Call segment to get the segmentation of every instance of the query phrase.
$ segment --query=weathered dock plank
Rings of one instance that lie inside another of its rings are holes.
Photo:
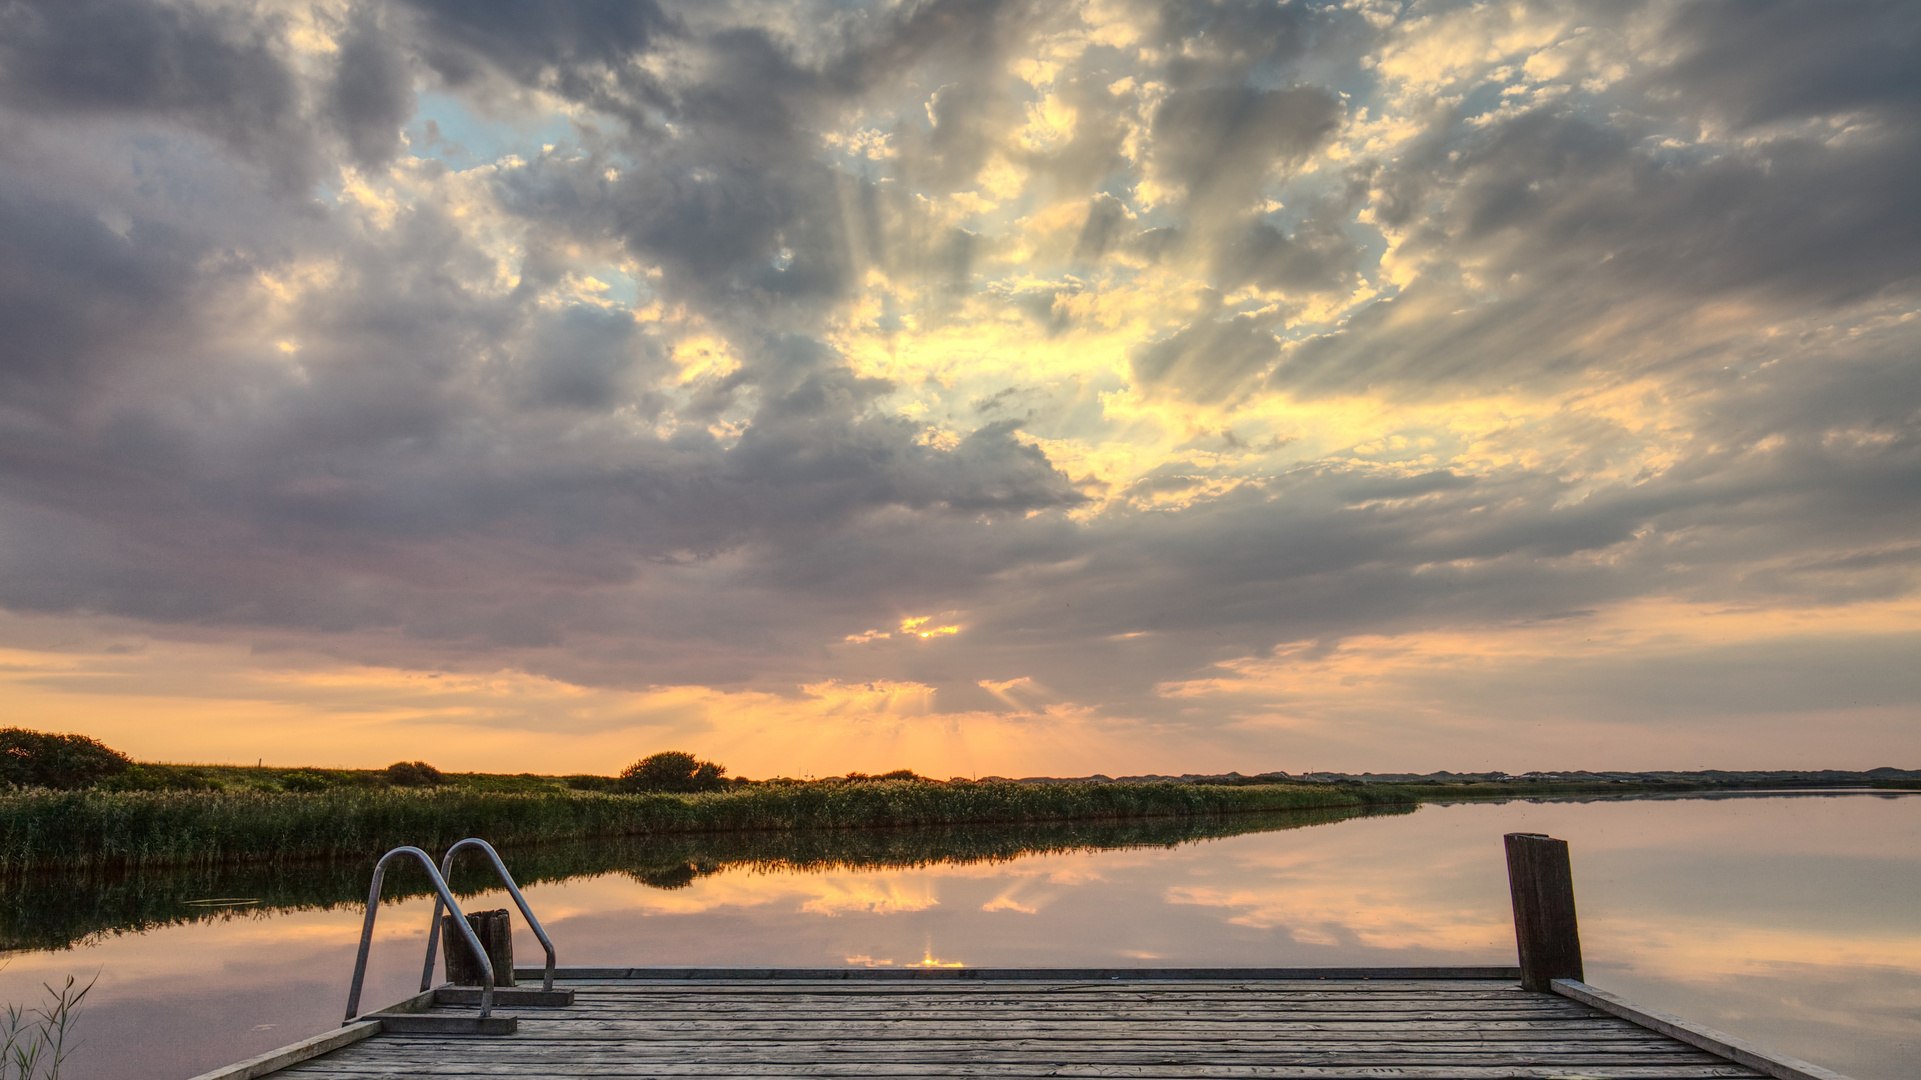
[[[1084,976],[1033,970],[1005,980],[952,976],[923,979],[856,969],[823,978],[757,977],[751,968],[734,977],[661,978],[658,969],[631,979],[610,973],[633,969],[562,969],[576,995],[572,1008],[500,1008],[519,1023],[514,1036],[488,1037],[388,1032],[288,1067],[288,1080],[375,1080],[386,1077],[549,1078],[699,1078],[915,1080],[928,1077],[1113,1077],[1137,1080],[1250,1077],[1302,1080],[1764,1080],[1756,1068],[1565,996],[1522,991],[1515,976],[1423,978],[1397,968],[1389,978],[1288,978],[1236,970],[1193,969],[1183,973],[1090,969]],[[465,1011],[442,1002],[436,1012]]]
[[[1097,1064],[994,1065],[962,1061],[897,1064],[828,1063],[815,1065],[648,1065],[550,1060],[533,1066],[514,1064],[409,1065],[403,1074],[381,1066],[344,1069],[309,1064],[298,1068],[302,1077],[433,1076],[514,1077],[541,1080],[589,1076],[626,1077],[858,1077],[867,1078],[960,1076],[1008,1078],[1045,1077],[1124,1077],[1145,1080],[1184,1080],[1199,1077],[1270,1077],[1279,1080],[1571,1080],[1568,1066],[1467,1066],[1347,1067],[1267,1065]],[[1582,1080],[1766,1080],[1760,1074],[1734,1064],[1710,1066],[1580,1066],[1575,1074]]]

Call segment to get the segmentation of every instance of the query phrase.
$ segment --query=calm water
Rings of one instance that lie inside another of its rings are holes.
[[[768,838],[603,845],[507,855],[567,963],[1088,965],[1093,964],[1318,965],[1513,964],[1514,949],[1499,836],[1506,831],[1543,831],[1571,842],[1589,982],[1867,1080],[1921,1076],[1921,796],[1878,793],[1430,806],[1416,812],[1339,820],[1266,817],[1224,823],[868,835],[808,841]],[[73,1078],[182,1078],[337,1025],[357,943],[364,868],[316,868],[272,878],[242,874],[34,883],[0,897],[0,939],[17,946],[0,972],[0,999],[33,1003],[42,982],[99,976],[82,1017]],[[418,895],[383,908],[367,1000],[377,1005],[412,993],[430,904]],[[191,902],[224,895],[263,902],[225,910]],[[523,963],[540,954],[524,932],[515,944]],[[468,907],[504,906],[504,895],[486,893]]]

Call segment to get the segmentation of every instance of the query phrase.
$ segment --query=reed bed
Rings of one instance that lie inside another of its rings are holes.
[[[1252,833],[1322,826],[1356,818],[1414,812],[1411,804],[1118,820],[769,832],[713,832],[611,837],[506,847],[502,852],[521,887],[615,873],[657,890],[681,889],[708,875],[744,867],[771,874],[996,863],[1041,854],[1175,846]],[[9,876],[0,892],[0,950],[73,948],[123,933],[139,933],[177,924],[255,919],[295,911],[359,908],[367,895],[372,852],[346,859],[43,871]],[[499,881],[481,858],[457,861],[448,884],[461,897],[498,889]],[[431,885],[417,866],[404,862],[392,866],[382,894],[389,901],[431,895]]]
[[[188,792],[18,790],[0,796],[0,874],[57,869],[180,866],[359,858],[405,843],[439,849],[462,837],[479,835],[499,844],[529,844],[601,837],[748,831],[780,831],[1061,821],[1104,821],[1416,802],[1413,792],[1359,785],[1273,785],[1234,787],[1178,783],[1059,785],[885,781],[868,783],[760,785],[698,795],[480,791],[464,789],[336,789],[307,794],[224,791]]]

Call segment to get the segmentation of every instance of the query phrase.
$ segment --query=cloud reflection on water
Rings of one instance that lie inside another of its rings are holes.
[[[821,965],[1387,965],[1512,963],[1513,943],[1499,834],[1543,831],[1570,840],[1590,982],[1868,1080],[1896,1080],[1921,1053],[1921,856],[1921,797],[1846,796],[1435,805],[1415,813],[1203,839],[1106,848],[1081,844],[1014,858],[981,844],[967,861],[925,861],[899,837],[868,837],[889,852],[878,866],[818,856],[792,864],[713,849],[697,874],[603,868],[584,876],[551,875],[526,891],[556,940],[562,963]],[[146,933],[100,937],[71,951],[17,951],[0,975],[0,995],[20,1001],[43,980],[103,970],[89,1016],[88,1074],[103,1078],[195,1073],[337,1023],[360,919],[352,904],[163,925]],[[404,995],[416,977],[428,903],[418,896],[383,909],[369,993],[380,1001]],[[495,891],[473,896],[475,908],[506,903]],[[537,956],[536,944],[522,932],[517,953]],[[533,868],[538,858],[510,853],[509,862]]]

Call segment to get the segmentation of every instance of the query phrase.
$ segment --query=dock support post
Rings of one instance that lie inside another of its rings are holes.
[[[495,987],[514,987],[511,926],[509,912],[503,908],[490,911],[468,912],[464,918],[483,945],[491,963]],[[449,947],[445,955],[446,982],[456,986],[480,986],[486,979],[475,957],[467,951]],[[453,922],[456,917],[451,913],[442,915],[445,939],[452,943],[460,932]]]
[[[1504,835],[1522,986],[1530,991],[1551,992],[1553,979],[1584,980],[1567,842],[1541,834],[1512,833]]]

